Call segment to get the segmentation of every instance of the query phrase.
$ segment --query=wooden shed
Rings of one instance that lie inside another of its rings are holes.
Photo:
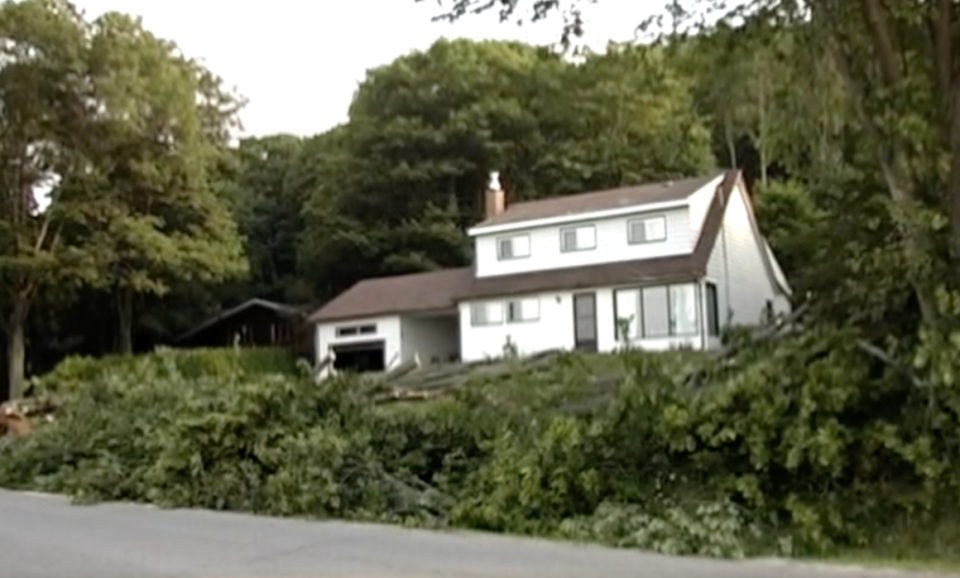
[[[281,347],[293,349],[297,354],[313,357],[314,327],[305,321],[309,309],[254,298],[213,316],[175,339],[174,344],[179,347]]]

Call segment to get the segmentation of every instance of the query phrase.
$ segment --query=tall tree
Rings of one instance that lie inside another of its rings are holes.
[[[2,322],[7,344],[8,379],[11,395],[17,396],[23,385],[26,346],[25,327],[31,305],[44,287],[68,287],[95,279],[99,271],[97,256],[87,245],[67,234],[76,221],[100,218],[100,206],[89,202],[88,188],[77,184],[86,180],[90,165],[82,143],[96,108],[86,72],[86,42],[91,29],[71,4],[57,0],[7,1],[0,5],[0,183],[0,304],[3,308]]]
[[[175,45],[157,38],[143,28],[139,20],[120,13],[107,13],[94,22],[89,55],[90,78],[101,105],[95,140],[88,144],[96,159],[98,199],[112,210],[108,226],[98,223],[89,230],[91,241],[109,261],[107,273],[118,304],[118,350],[131,353],[135,296],[144,293],[161,295],[169,291],[171,281],[215,282],[247,272],[237,228],[225,202],[211,186],[211,164],[219,144],[208,138],[203,109],[197,104],[205,71],[177,54]]]
[[[564,193],[686,177],[713,169],[714,163],[707,124],[697,110],[692,94],[693,83],[690,77],[675,69],[665,51],[660,48],[610,43],[604,53],[588,56],[581,64],[566,66],[567,81],[563,94],[553,96],[552,107],[538,114],[542,126],[549,122],[555,127],[541,151],[539,165],[555,164],[551,175],[538,178],[539,193]],[[555,169],[576,165],[576,180],[571,182],[571,172]]]
[[[871,156],[873,165],[885,184],[888,214],[898,239],[924,322],[935,323],[939,317],[935,296],[936,286],[942,283],[960,290],[960,69],[960,4],[946,0],[919,2],[908,0],[743,0],[732,4],[713,0],[671,1],[665,13],[687,19],[683,27],[695,23],[763,21],[779,29],[789,29],[806,47],[827,55],[855,109],[857,128],[862,132],[858,150]],[[503,17],[514,17],[519,9],[533,3],[541,13],[571,5],[551,0],[532,0],[528,3],[503,2]],[[480,0],[454,0],[446,4],[452,18],[496,5]],[[568,31],[579,32],[582,22],[576,18]]]
[[[482,219],[482,198],[489,172],[499,170],[512,202],[696,173],[712,165],[708,132],[698,115],[683,79],[672,73],[660,54],[627,47],[589,58],[579,66],[546,49],[512,42],[439,41],[423,52],[414,52],[369,72],[351,104],[349,121],[338,131],[336,152],[331,151],[326,184],[311,195],[306,204],[309,261],[314,270],[342,285],[329,288],[334,292],[362,277],[462,265],[469,261],[469,245],[461,231]]]
[[[244,288],[244,298],[257,297],[269,299],[300,301],[309,296],[298,276],[297,242],[302,230],[302,207],[305,196],[313,185],[300,171],[306,141],[298,136],[280,134],[259,138],[243,139],[233,152],[237,158],[231,193],[237,208],[238,225],[245,239],[246,252],[250,261],[251,275]]]

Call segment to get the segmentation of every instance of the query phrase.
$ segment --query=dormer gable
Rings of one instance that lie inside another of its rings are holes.
[[[474,240],[476,277],[508,275],[605,263],[658,258],[689,254],[696,244],[709,206],[726,173],[718,172],[704,176],[516,203],[497,203],[492,195],[500,192],[499,187],[488,187],[488,205],[496,208],[480,223],[468,231]]]
[[[725,173],[721,170],[706,176],[624,187],[500,205],[500,210],[495,212],[488,211],[484,220],[468,230],[468,234],[472,236],[571,223],[581,220],[599,219],[636,213],[685,207],[690,203],[691,196],[705,188],[713,188],[722,181]],[[489,199],[492,189],[487,192]]]

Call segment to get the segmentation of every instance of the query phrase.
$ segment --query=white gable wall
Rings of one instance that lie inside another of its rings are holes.
[[[695,246],[712,203],[717,191],[717,185],[712,185],[701,189],[689,197],[689,218],[688,220],[691,232],[691,249]]]
[[[360,343],[383,340],[385,344],[385,363],[389,364],[399,358],[401,353],[401,324],[399,316],[385,316],[351,319],[333,322],[319,323],[316,328],[316,352],[318,361],[326,358],[333,346]],[[376,332],[371,334],[342,337],[336,335],[338,327],[350,327],[376,324]]]
[[[718,291],[718,305],[721,328],[730,325],[756,325],[761,321],[765,304],[769,300],[773,302],[775,312],[789,312],[790,304],[786,297],[779,295],[765,265],[763,253],[767,250],[765,242],[751,224],[750,210],[742,181],[738,181],[737,188],[730,197],[721,230],[708,262],[706,280],[716,283]]]
[[[684,254],[691,251],[697,236],[691,229],[688,209],[683,207],[648,213],[641,213],[598,220],[585,220],[573,223],[513,231],[495,234],[480,234],[475,239],[476,277],[484,277],[581,266]],[[631,245],[628,241],[628,220],[665,215],[667,235],[665,240]],[[561,251],[560,229],[593,224],[596,232],[596,244],[594,249],[565,252]],[[528,257],[498,260],[497,239],[516,235],[529,235],[530,253]]]

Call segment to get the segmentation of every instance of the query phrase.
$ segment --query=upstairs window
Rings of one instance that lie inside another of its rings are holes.
[[[578,227],[564,228],[560,230],[561,252],[567,252],[590,250],[596,248],[596,229],[594,225],[587,225]]]
[[[528,235],[517,235],[508,237],[502,237],[497,240],[498,260],[506,260],[524,258],[530,256],[530,240]]]
[[[627,222],[628,232],[628,242],[631,244],[639,244],[663,241],[667,239],[667,228],[666,218],[663,214],[659,216],[636,219],[632,219]]]

